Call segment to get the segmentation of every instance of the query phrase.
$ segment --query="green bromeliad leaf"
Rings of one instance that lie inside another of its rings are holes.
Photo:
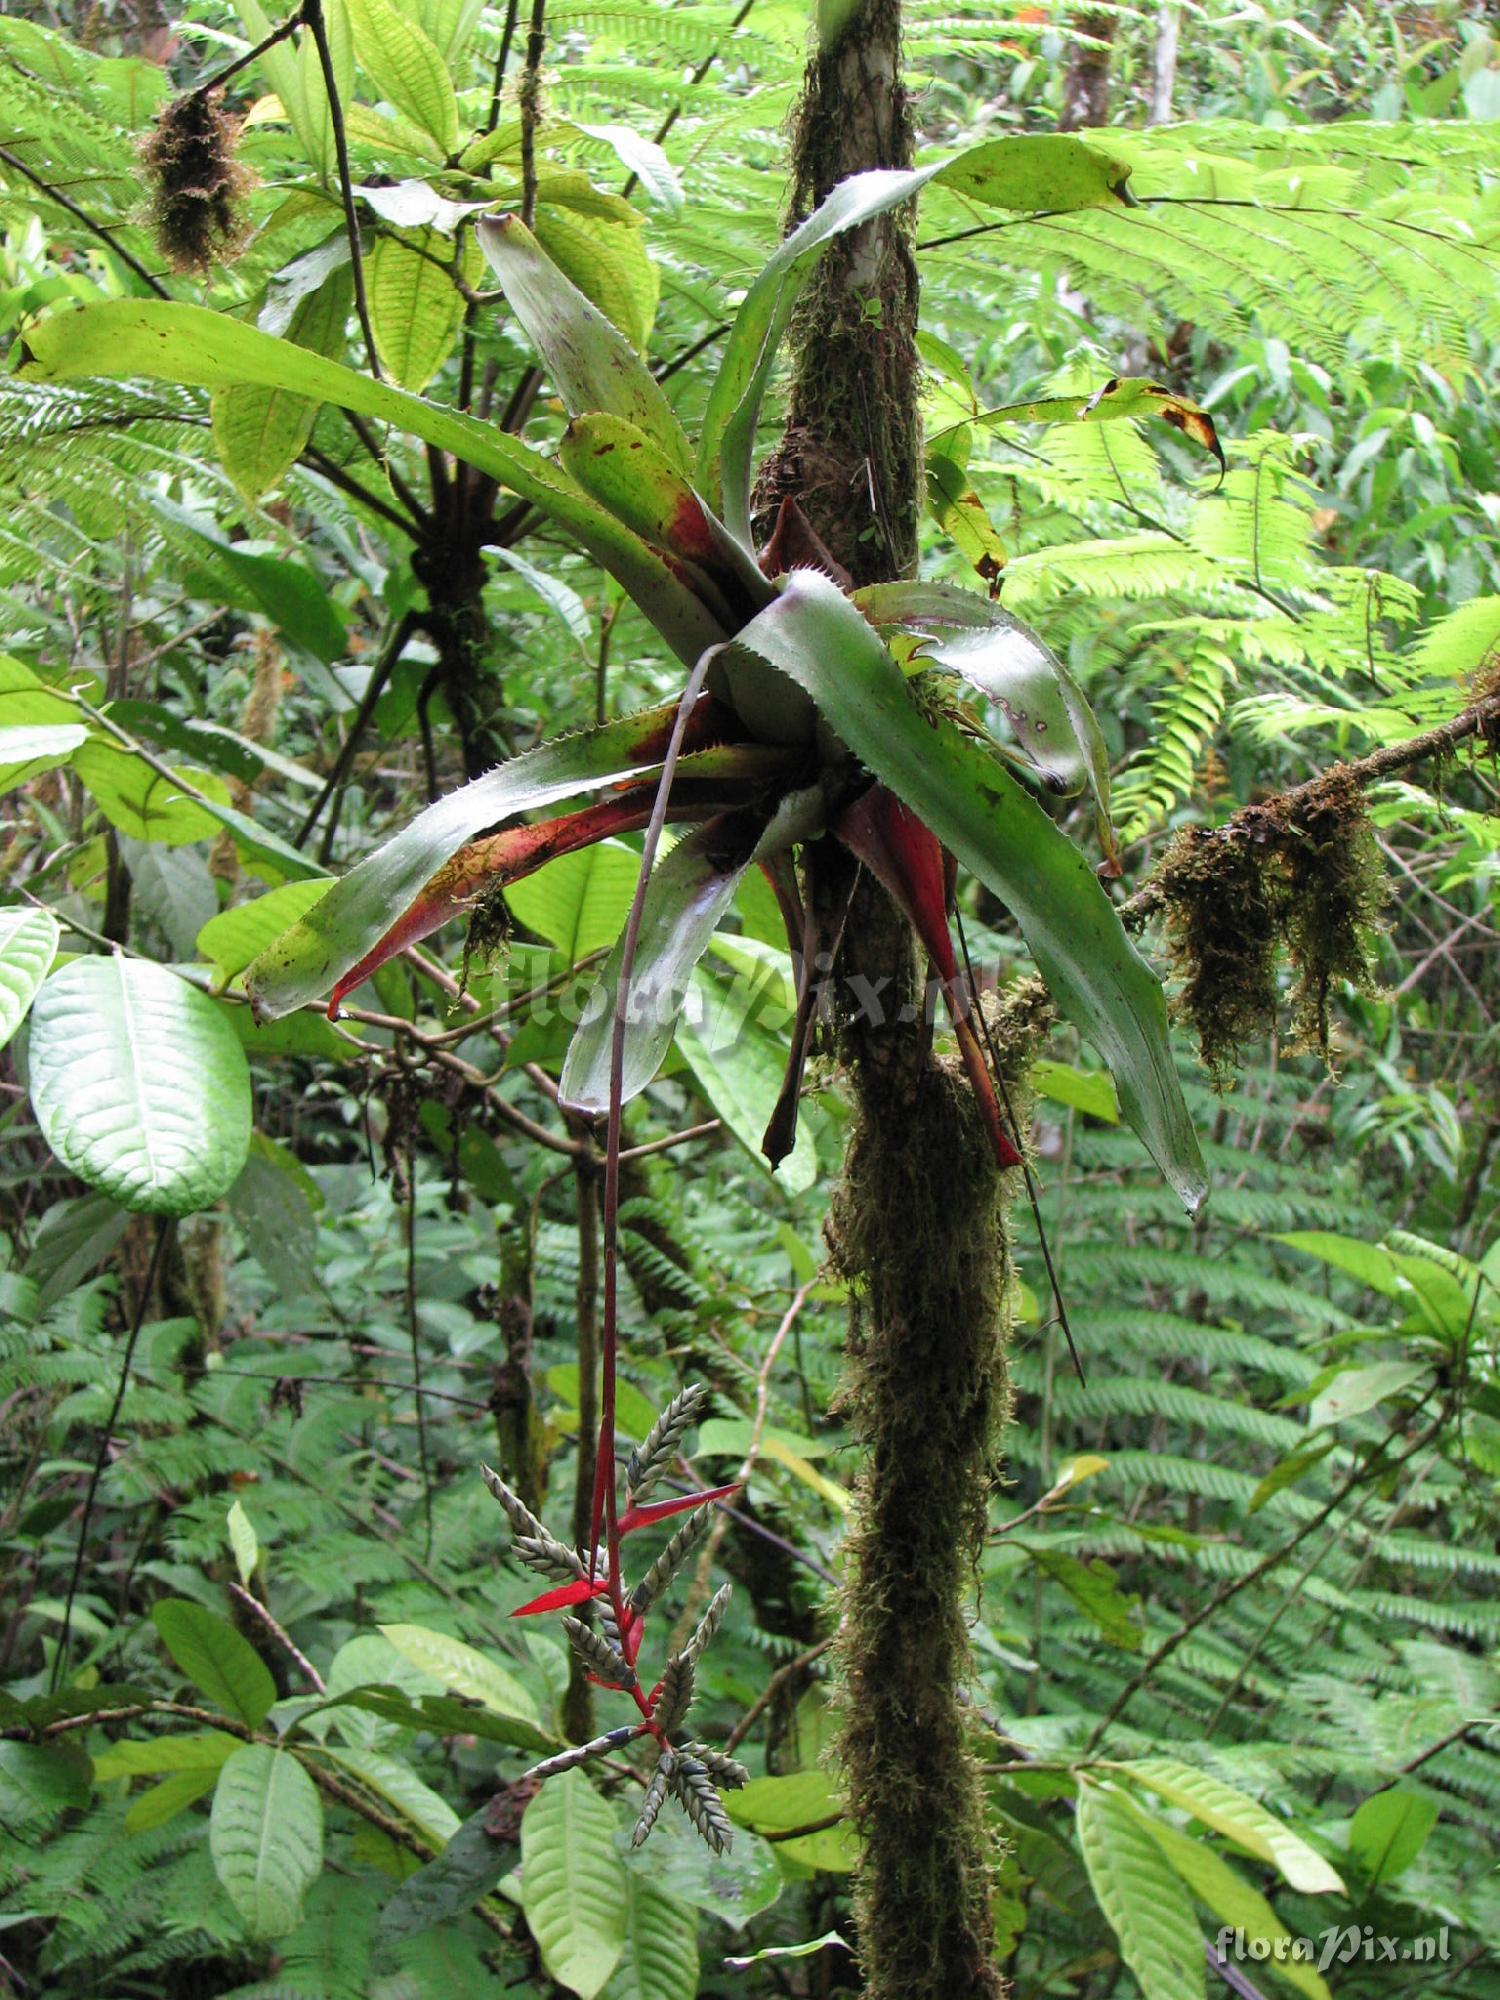
[[[890,627],[919,636],[921,642],[910,664],[913,669],[929,666],[957,675],[1003,714],[1018,746],[1048,791],[1065,797],[1090,788],[1106,847],[1110,847],[1108,754],[1094,713],[1070,672],[1032,628],[979,594],[936,583],[892,583],[855,593],[855,601],[888,636]]]
[[[600,785],[645,775],[659,768],[675,709],[673,704],[538,746],[438,801],[357,866],[248,966],[244,981],[260,1015],[273,1020],[328,992],[384,935],[444,865],[476,834],[518,813],[538,808]]]
[[[572,417],[601,412],[625,420],[646,434],[677,472],[685,472],[692,460],[687,440],[661,388],[626,339],[557,266],[517,216],[506,215],[476,224],[477,240],[510,305],[542,359]]]
[[[932,723],[917,709],[900,668],[857,606],[817,571],[797,571],[788,580],[779,601],[740,632],[735,643],[783,671],[812,696],[829,726],[857,757],[927,824],[943,845],[1013,911],[1054,999],[1104,1059],[1114,1076],[1125,1116],[1188,1208],[1196,1208],[1206,1188],[1202,1159],[1171,1058],[1162,986],[1133,946],[1086,859],[1014,778],[985,750],[947,722]]]
[[[1059,212],[1112,204],[1123,199],[1129,169],[1081,139],[1056,134],[1015,136],[984,143],[949,161],[910,171],[876,170],[846,179],[774,252],[740,305],[708,403],[697,459],[699,488],[715,502],[728,528],[746,547],[750,546],[749,506],[752,457],[761,404],[791,314],[825,247],[838,235],[914,199],[927,184],[938,182],[987,205],[1019,210]]]
[[[432,403],[228,317],[202,308],[157,300],[115,300],[56,315],[34,329],[21,352],[23,379],[53,381],[93,376],[151,378],[218,389],[242,382],[282,389],[390,424],[474,466],[548,514],[620,583],[682,660],[694,664],[704,649],[728,636],[720,624],[669,566],[556,465],[493,426]]]

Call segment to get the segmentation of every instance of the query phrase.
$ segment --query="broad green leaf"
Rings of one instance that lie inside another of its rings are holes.
[[[697,1918],[652,1876],[629,1870],[624,1875],[625,1902],[624,1933],[620,1959],[604,1993],[604,2000],[693,2000],[698,1992]]]
[[[727,826],[717,820],[692,832],[657,862],[647,887],[627,997],[622,1095],[627,1102],[650,1084],[671,1044],[691,976],[756,849],[761,827],[744,814]],[[603,967],[569,1048],[561,1079],[562,1101],[575,1110],[596,1114],[608,1109],[616,998],[623,960],[624,932]]]
[[[325,159],[321,123],[310,124],[296,51],[290,43],[281,43],[265,51],[258,57],[256,66],[270,84],[309,159],[326,176],[333,163],[331,150]],[[231,0],[251,43],[257,44],[269,37],[275,24],[255,0]]]
[[[837,735],[1014,914],[1054,1000],[1098,1051],[1114,1076],[1124,1114],[1186,1206],[1197,1208],[1206,1186],[1202,1161],[1171,1056],[1162,986],[1133,946],[1087,861],[1018,782],[981,748],[945,722],[934,727],[913,704],[899,667],[859,611],[828,578],[801,570],[788,579],[780,600],[737,635],[736,646],[759,653],[805,688]]]
[[[125,1815],[124,1826],[127,1833],[138,1834],[153,1830],[167,1823],[215,1788],[218,1777],[218,1768],[204,1767],[177,1772],[142,1793],[132,1801]],[[231,1738],[230,1749],[237,1747]]]
[[[500,1876],[513,1865],[513,1845],[499,1840],[486,1829],[491,1809],[487,1804],[456,1828],[439,1854],[406,1879],[380,1915],[379,1936],[383,1945],[391,1946],[458,1917],[481,1897],[494,1891]]]
[[[436,873],[476,834],[523,811],[541,807],[586,790],[659,769],[676,704],[539,745],[435,803],[339,881],[246,969],[245,982],[259,1013],[273,1020],[326,992],[356,965],[421,893]]]
[[[87,1807],[90,1796],[89,1759],[73,1744],[35,1744],[13,1740],[0,1740],[0,1812],[8,1829],[48,1823],[64,1810]]]
[[[546,1730],[518,1715],[497,1713],[474,1702],[451,1695],[410,1694],[392,1685],[358,1685],[325,1704],[326,1709],[348,1706],[403,1728],[435,1735],[474,1735],[484,1740],[530,1750],[551,1750],[557,1742]]]
[[[476,224],[476,237],[511,306],[574,418],[599,411],[627,420],[652,440],[673,467],[683,473],[691,462],[687,441],[666,397],[630,343],[565,275],[517,216],[509,215]]]
[[[341,659],[347,647],[347,625],[321,580],[308,568],[285,557],[246,553],[196,516],[160,498],[153,505],[162,516],[197,539],[210,553],[211,566],[221,570],[243,589],[290,645],[300,649],[327,665]]]
[[[1063,134],[1011,135],[974,146],[940,168],[935,178],[944,186],[991,206],[1018,211],[1070,212],[1093,207],[1113,207],[1131,201],[1125,190],[1131,167],[1090,141]]]
[[[1029,1080],[1038,1096],[1057,1102],[1110,1124],[1118,1124],[1120,1119],[1119,1102],[1112,1081],[1106,1072],[1085,1070],[1050,1059],[1039,1059],[1030,1067]]]
[[[24,1018],[55,957],[60,933],[56,919],[46,910],[27,906],[0,909],[0,1048],[8,1042]]]
[[[1311,2000],[1331,2000],[1329,1988],[1312,1963],[1292,1957],[1293,1937],[1264,1896],[1240,1876],[1203,1838],[1194,1838],[1144,1811],[1140,1817],[1188,1890],[1225,1925],[1243,1931],[1247,1942],[1266,1940],[1268,1955],[1256,1961],[1258,1977],[1261,1967],[1275,1972]]]
[[[701,964],[694,972],[695,1018],[682,1017],[677,1028],[677,1044],[713,1110],[763,1169],[769,1170],[759,1148],[781,1090],[788,1057],[788,1040],[772,1034],[758,1019],[762,990],[752,982],[736,982],[730,988]],[[817,1176],[817,1154],[805,1121],[800,1121],[794,1148],[775,1171],[775,1179],[792,1194],[802,1193]]]
[[[1036,1544],[1018,1544],[1063,1589],[1077,1608],[1092,1622],[1107,1642],[1128,1651],[1138,1651],[1143,1641],[1142,1627],[1131,1615],[1138,1599],[1121,1592],[1115,1573],[1100,1559],[1085,1562],[1064,1550]]]
[[[465,303],[448,268],[454,254],[452,244],[433,229],[415,232],[410,242],[398,235],[382,235],[367,261],[368,301],[379,357],[386,371],[400,388],[420,393],[445,361],[463,324]]]
[[[251,1133],[251,1088],[244,1050],[211,999],[157,964],[112,956],[77,959],[47,979],[33,1005],[29,1056],[31,1101],[46,1141],[68,1169],[130,1211],[180,1216],[211,1206],[232,1185],[246,1161]]]
[[[967,469],[970,432],[962,426],[941,445],[934,445],[927,456],[925,477],[928,505],[937,526],[989,588],[997,588],[1007,564],[1007,546],[992,522],[985,504],[968,479]]]
[[[235,1751],[222,1768],[215,1790],[210,1822],[210,1848],[216,1872],[252,1939],[267,1940],[286,1936],[300,1921],[303,1895],[322,1870],[323,1811],[316,1786],[292,1754],[263,1744],[248,1744]]]
[[[723,1794],[726,1813],[736,1824],[767,1832],[783,1832],[824,1820],[841,1810],[842,1801],[828,1772],[820,1769],[752,1780],[743,1787]]]
[[[98,737],[90,737],[72,759],[75,771],[112,825],[131,838],[175,847],[215,837],[220,822],[192,793],[227,803],[230,793],[216,773],[184,767],[177,776],[166,776],[127,749]]]
[[[628,1873],[647,1878],[674,1899],[703,1910],[738,1929],[777,1901],[784,1883],[773,1846],[746,1828],[737,1830],[732,1848],[716,1854],[704,1843],[682,1813],[662,1812],[648,1844],[640,1849],[621,1844],[621,1858]]]
[[[257,502],[281,481],[308,443],[319,404],[284,389],[239,385],[217,390],[211,400],[212,435],[219,461],[239,491],[251,502]],[[284,337],[321,355],[337,359],[345,344],[345,329],[353,298],[352,274],[345,262],[327,273],[316,288],[295,299]],[[342,235],[333,240],[336,251],[346,251]]]
[[[592,2000],[603,1988],[619,1960],[625,1939],[628,1889],[615,1849],[616,1813],[593,1789],[581,1770],[574,1768],[548,1781],[528,1805],[521,1822],[522,1908],[550,1976],[582,2000]]]
[[[152,1738],[126,1739],[111,1744],[93,1758],[93,1773],[96,1784],[143,1775],[196,1772],[217,1774],[228,1757],[240,1747],[240,1740],[220,1730],[184,1735],[164,1735]]]
[[[333,878],[317,877],[291,882],[213,917],[198,933],[197,953],[215,967],[217,985],[222,987],[246,968],[253,959],[300,918],[330,889]]]
[[[715,1418],[706,1419],[699,1427],[693,1456],[745,1456],[754,1432],[754,1426],[749,1418]],[[784,1448],[809,1461],[827,1457],[839,1449],[839,1440],[810,1438],[784,1428],[764,1426],[761,1433],[762,1443],[774,1436]]]
[[[1247,1512],[1255,1514],[1278,1492],[1297,1483],[1326,1458],[1334,1448],[1334,1440],[1328,1439],[1313,1444],[1300,1446],[1287,1455],[1260,1480],[1251,1496]]]
[[[225,1714],[256,1730],[261,1726],[276,1699],[275,1683],[268,1668],[246,1639],[226,1621],[204,1607],[186,1599],[164,1599],[152,1608],[152,1622],[175,1664],[194,1686]]]
[[[1121,1957],[1138,1982],[1145,2000],[1203,2000],[1205,1985],[1203,1942],[1187,1893],[1139,1814],[1119,1794],[1090,1783],[1081,1785],[1077,1805],[1077,1827],[1080,1850],[1097,1900],[1118,1941]]]
[[[918,636],[921,642],[908,670],[927,666],[956,675],[1001,712],[1023,754],[1049,792],[1070,796],[1087,786],[1093,795],[1102,836],[1109,845],[1109,756],[1095,715],[1071,673],[1029,626],[978,594],[939,584],[897,584],[859,592],[855,600],[890,639],[889,626]]]
[[[438,144],[445,158],[457,151],[459,120],[457,101],[444,59],[408,9],[391,4],[391,0],[347,0],[358,62],[384,96]]]
[[[511,1674],[462,1641],[415,1624],[381,1625],[380,1631],[401,1656],[432,1676],[453,1693],[476,1699],[497,1714],[519,1718],[534,1725],[540,1720],[533,1696]]]
[[[681,183],[663,148],[625,125],[576,123],[578,131],[611,147],[622,165],[639,181],[648,198],[674,216],[681,211],[684,198]]]
[[[1208,1773],[1174,1759],[1161,1757],[1119,1763],[1111,1768],[1186,1811],[1254,1855],[1278,1869],[1290,1886],[1306,1894],[1344,1893],[1343,1883],[1334,1869],[1303,1838],[1264,1807]]]
[[[95,375],[118,377],[140,376],[216,388],[242,382],[278,387],[393,425],[473,465],[553,517],[621,584],[683,661],[694,664],[704,649],[727,636],[717,622],[660,558],[537,452],[489,425],[431,403],[220,314],[202,308],[159,300],[117,300],[55,315],[34,329],[24,344],[20,372],[26,380],[68,380]]]
[[[1269,1239],[1313,1256],[1355,1278],[1361,1283],[1386,1296],[1397,1296],[1401,1289],[1400,1275],[1393,1255],[1382,1246],[1332,1232],[1302,1231],[1274,1234]]]
[[[364,1747],[326,1748],[323,1754],[359,1779],[362,1784],[396,1809],[398,1813],[437,1845],[446,1841],[457,1831],[460,1823],[456,1811],[436,1792],[421,1780],[402,1758]]]
[[[88,739],[88,730],[81,722],[66,722],[0,727],[0,793],[18,788],[44,772],[66,764]]]
[[[227,1534],[242,1586],[249,1588],[259,1562],[259,1544],[255,1529],[241,1502],[237,1498],[228,1509],[226,1520]]]
[[[1417,1859],[1439,1817],[1438,1802],[1428,1794],[1396,1786],[1372,1795],[1361,1804],[1349,1822],[1349,1851],[1362,1872],[1365,1888],[1372,1893],[1404,1872]]]
[[[1404,1394],[1431,1374],[1425,1363],[1390,1360],[1339,1371],[1308,1405],[1309,1428],[1319,1429],[1352,1419],[1369,1411],[1390,1397]]]
[[[60,731],[80,728],[80,711],[71,699],[52,690],[27,667],[7,654],[0,653],[0,793],[7,792],[71,757],[78,744],[69,739],[70,745],[65,751]]]
[[[529,930],[557,947],[572,965],[609,945],[617,938],[626,919],[640,869],[640,854],[620,841],[606,840],[551,861],[533,875],[506,887],[506,901],[515,917]]]
[[[656,1419],[657,1407],[626,1379],[619,1379],[616,1388],[616,1416],[618,1432],[639,1441],[645,1439]],[[576,1412],[579,1404],[580,1373],[577,1363],[565,1363],[548,1368],[545,1378],[547,1387],[562,1400],[565,1410]],[[553,1418],[553,1428],[570,1428]]]

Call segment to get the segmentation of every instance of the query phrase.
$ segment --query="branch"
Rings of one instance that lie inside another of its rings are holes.
[[[22,175],[45,195],[72,215],[145,283],[155,296],[165,299],[172,296],[153,274],[130,252],[117,242],[109,230],[89,215],[82,207],[49,183],[8,148],[0,145],[0,161]]]
[[[1465,740],[1480,736],[1493,747],[1500,746],[1500,690],[1486,694],[1446,723],[1380,748],[1357,760],[1336,763],[1331,769],[1280,794],[1278,804],[1292,808],[1314,801],[1334,774],[1363,788],[1425,761],[1448,754]],[[1137,929],[1161,907],[1164,899],[1159,883],[1153,876],[1135,894],[1116,906],[1127,928]],[[1244,832],[1247,813],[1263,814],[1264,806],[1241,809],[1217,830],[1221,835]]]

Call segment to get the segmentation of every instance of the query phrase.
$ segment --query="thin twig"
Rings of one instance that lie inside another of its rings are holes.
[[[534,224],[537,190],[535,136],[540,117],[540,78],[542,58],[545,51],[545,0],[532,0],[529,28],[523,74],[519,92],[522,191],[521,220],[528,229]]]
[[[979,1002],[979,995],[961,912],[955,904],[954,914],[967,985],[970,1007],[977,1016],[995,1080],[1011,1130],[1010,1134],[1021,1165],[1058,1322],[1062,1329],[1081,1386],[1086,1386],[1085,1372],[1073,1337],[1041,1210],[1038,1191],[1009,1094],[1007,1084],[988,1020]]]
[[[157,278],[130,252],[118,243],[111,232],[87,213],[82,207],[49,183],[7,147],[0,146],[0,161],[22,175],[46,196],[72,215],[143,281],[155,296],[166,299],[171,295]]]
[[[779,1668],[770,1677],[765,1686],[728,1735],[723,1746],[725,1754],[732,1754],[780,1690],[790,1680],[804,1672],[828,1651],[834,1641],[829,1637],[820,1641]]]
[[[381,649],[329,776],[293,841],[299,849],[304,846],[328,802],[344,781],[365,729],[416,622],[415,614],[409,611],[400,620],[394,632]],[[324,851],[319,858],[326,863],[330,854]]]
[[[346,231],[350,252],[356,307],[365,343],[370,371],[377,381],[383,380],[368,305],[363,260],[344,122],[321,0],[304,0],[303,15],[315,42],[328,103]]]
[[[744,1489],[757,1461],[768,1412],[771,1378],[781,1348],[792,1331],[817,1280],[811,1279],[798,1286],[771,1340],[756,1377],[756,1397],[748,1447],[733,1483]],[[668,1645],[669,1655],[677,1653],[686,1641],[700,1609],[709,1596],[712,1568],[729,1525],[730,1516],[721,1513],[714,1521],[702,1549],[677,1622]]]
[[[230,1580],[228,1587],[230,1592],[239,1603],[265,1627],[287,1653],[317,1693],[326,1694],[326,1682],[318,1670],[292,1639],[285,1629],[266,1606],[238,1581]]]
[[[119,1379],[113,1403],[105,1421],[84,1502],[72,1570],[65,1599],[61,1633],[49,1683],[54,1692],[60,1685],[70,1650],[72,1613],[85,1555],[94,1502],[108,1456],[110,1439],[127,1391],[135,1348],[149,1307],[165,1245],[170,1218],[163,1216],[158,1221],[152,1252],[121,1361]]]
[[[235,76],[292,35],[305,20],[305,9],[300,5],[290,16],[257,43],[232,60],[223,68],[196,86],[189,94],[194,97],[202,97],[220,88]]]

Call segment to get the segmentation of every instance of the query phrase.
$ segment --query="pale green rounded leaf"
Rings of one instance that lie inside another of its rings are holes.
[[[1262,1805],[1207,1772],[1166,1756],[1131,1761],[1114,1767],[1124,1775],[1192,1815],[1251,1854],[1278,1869],[1291,1887],[1305,1894],[1344,1893],[1344,1885],[1335,1869],[1301,1836]]]
[[[547,1781],[526,1809],[521,1826],[523,1910],[551,1977],[584,2000],[590,2000],[601,1991],[621,1957],[627,1922],[627,1881],[615,1849],[616,1812],[595,1792],[581,1771],[575,1768]]]
[[[1205,2000],[1204,1942],[1186,1890],[1142,1819],[1120,1794],[1088,1783],[1080,1788],[1076,1821],[1080,1846],[1094,1894],[1118,1941],[1121,1957],[1139,1984],[1144,2000]]]
[[[414,1624],[393,1624],[379,1627],[384,1637],[404,1659],[431,1676],[451,1692],[477,1700],[496,1713],[520,1718],[533,1723],[540,1721],[535,1701],[526,1688],[504,1669],[473,1648],[451,1636]]]
[[[251,1937],[264,1940],[284,1936],[299,1924],[303,1894],[321,1872],[323,1839],[322,1805],[312,1780],[291,1754],[262,1744],[247,1744],[227,1759],[216,1785],[210,1823],[210,1844],[215,1870]]]
[[[693,2000],[698,1990],[697,1921],[693,1913],[637,1872],[625,1876],[625,1930],[620,1962],[605,1991],[604,2000]]]
[[[33,1006],[30,1049],[31,1101],[44,1136],[65,1167],[130,1211],[183,1216],[212,1205],[236,1180],[248,1155],[253,1111],[248,1066],[240,1043],[212,1000],[159,965],[115,956],[77,959],[47,979]]]
[[[58,923],[47,910],[28,907],[0,910],[0,1047],[4,1047],[24,1018],[55,956],[59,934]]]

